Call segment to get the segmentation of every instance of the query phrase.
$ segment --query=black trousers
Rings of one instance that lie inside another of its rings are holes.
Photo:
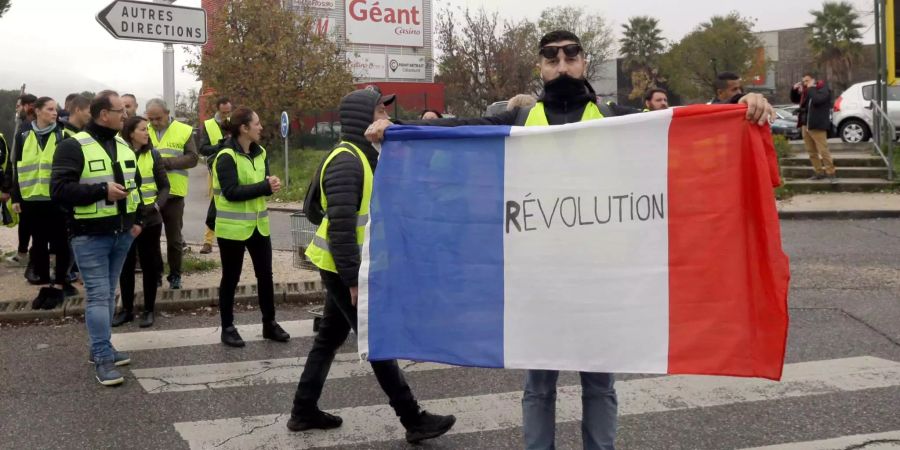
[[[50,279],[50,253],[56,254],[55,275],[55,283],[63,285],[68,283],[67,277],[70,266],[71,254],[68,241],[68,235],[64,213],[57,205],[49,201],[26,201],[22,203],[23,216],[27,216],[27,222],[32,231],[33,244],[30,251],[30,259],[33,265],[34,272],[39,278]]]
[[[272,247],[270,237],[261,235],[257,229],[253,235],[245,241],[240,241],[218,238],[222,269],[222,276],[219,293],[219,304],[222,328],[226,328],[233,325],[234,318],[233,309],[235,293],[242,272],[245,249],[250,255],[257,280],[259,305],[264,323],[275,320],[274,291],[272,268]]]
[[[323,390],[325,382],[336,352],[346,340],[351,329],[357,331],[357,309],[352,304],[350,291],[337,274],[325,271],[320,271],[322,279],[327,291],[323,316],[311,350],[309,354],[294,398],[292,414],[301,417],[313,414],[318,408],[317,404]],[[370,362],[379,385],[389,398],[391,407],[401,419],[415,417],[419,411],[419,407],[396,360]]]
[[[130,249],[125,261],[120,278],[120,285],[123,309],[124,311],[133,312],[134,308],[135,278],[135,270],[137,259],[140,259],[142,271],[142,281],[144,297],[144,312],[153,312],[157,293],[157,279],[163,268],[161,261],[161,243],[162,223],[152,226],[144,227],[141,233],[135,240]]]
[[[32,227],[28,215],[23,213],[19,215],[18,234],[18,244],[17,253],[24,254],[29,252],[29,246],[32,236]]]

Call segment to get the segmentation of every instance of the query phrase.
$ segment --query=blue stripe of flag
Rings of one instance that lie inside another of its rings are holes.
[[[379,159],[371,210],[369,296],[369,360],[405,359],[484,367],[503,367],[504,274],[503,244],[504,144],[510,127],[480,127],[450,128],[392,127]],[[479,137],[470,137],[473,129]]]

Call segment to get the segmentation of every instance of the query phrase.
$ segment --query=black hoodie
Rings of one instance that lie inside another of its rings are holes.
[[[364,176],[362,163],[357,156],[343,151],[332,159],[325,171],[323,182],[323,186],[327,204],[326,214],[329,220],[328,239],[330,248],[338,273],[345,284],[349,287],[357,286],[361,255],[356,237],[357,215],[361,204]],[[365,131],[373,121],[375,109],[381,98],[380,94],[370,90],[357,90],[344,97],[340,103],[341,140],[353,143],[364,153],[373,171],[377,165],[378,153],[364,137]],[[321,166],[312,179],[317,181],[320,177]]]

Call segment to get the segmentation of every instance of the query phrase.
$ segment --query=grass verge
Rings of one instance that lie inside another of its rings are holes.
[[[182,266],[182,274],[185,275],[201,273],[216,270],[220,267],[220,262],[216,259],[200,257],[191,253],[185,253],[183,257]],[[164,264],[164,274],[169,272],[169,267],[166,261]]]
[[[301,202],[305,196],[310,180],[319,164],[327,152],[322,150],[304,149],[290,149],[289,154],[289,187],[280,191],[273,196],[271,200],[283,202]],[[269,151],[269,161],[270,171],[284,181],[284,155],[283,148],[273,151]]]

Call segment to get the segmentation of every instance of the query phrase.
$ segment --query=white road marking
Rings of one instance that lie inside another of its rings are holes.
[[[297,383],[307,358],[285,358],[281,359],[171,367],[164,367],[145,369],[136,369],[131,371],[143,388],[149,393],[177,392],[286,383]],[[329,373],[329,379],[365,376],[372,373],[371,367],[367,362],[361,361],[356,353],[337,354]],[[427,371],[454,368],[451,366],[432,363],[418,363],[407,361],[398,362],[405,372]]]
[[[120,333],[113,333],[111,341],[116,350],[123,352],[173,348],[204,345],[220,344],[221,327],[209,327],[207,328],[196,328]],[[292,338],[298,338],[314,336],[312,320],[293,321],[279,322],[283,329],[290,334]],[[248,325],[237,325],[238,330],[244,340],[248,342],[262,340],[262,324],[250,324]]]
[[[743,450],[841,450],[849,448],[864,448],[867,450],[873,450],[896,449],[900,448],[900,430],[887,432],[868,434],[850,435],[831,439],[812,441],[789,443],[760,447],[750,448]]]
[[[640,379],[618,383],[619,415],[632,415],[836,393],[895,386],[900,385],[900,363],[873,357],[850,358],[789,364],[785,366],[783,379],[780,383],[766,380],[702,376],[674,376]],[[177,423],[173,426],[192,449],[296,448],[327,447],[402,439],[403,429],[389,405],[346,408],[332,412],[344,418],[344,426],[335,430],[291,433],[285,427],[289,413]],[[449,434],[464,434],[516,428],[521,426],[521,392],[503,393],[422,401],[422,407],[434,413],[456,415],[458,421]],[[557,423],[581,420],[581,386],[567,386],[558,388]]]

